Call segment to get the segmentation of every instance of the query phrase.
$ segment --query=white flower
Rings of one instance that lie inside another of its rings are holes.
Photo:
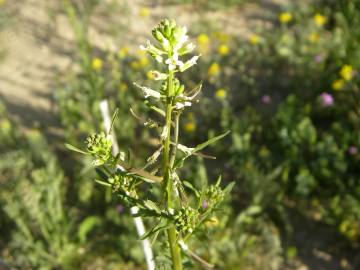
[[[150,88],[143,86],[141,86],[136,83],[134,83],[134,85],[141,89],[143,91],[145,98],[152,97],[156,99],[160,99],[161,95],[160,93]]]
[[[176,102],[175,107],[175,108],[179,110],[180,109],[184,108],[185,107],[189,107],[193,104],[191,102],[187,101],[184,101],[180,102]]]
[[[166,53],[162,50],[158,48],[151,44],[149,40],[147,40],[146,46],[142,45],[140,45],[140,49],[148,52],[151,56],[155,58],[155,60],[161,63],[163,60],[164,59],[160,56],[163,54],[165,54]]]
[[[192,66],[195,65],[200,56],[200,55],[198,56],[194,56],[183,65],[181,66],[179,70],[181,71],[179,72],[182,72],[186,70]]]
[[[178,149],[188,156],[192,155],[192,153],[195,148],[191,148],[183,145],[182,144],[178,144],[177,147]]]

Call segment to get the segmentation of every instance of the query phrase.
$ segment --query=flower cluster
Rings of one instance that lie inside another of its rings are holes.
[[[176,21],[164,19],[158,26],[153,29],[152,34],[155,39],[160,43],[160,47],[153,45],[148,40],[146,46],[140,46],[140,49],[147,51],[155,60],[161,63],[164,62],[168,67],[168,71],[178,71],[182,72],[195,65],[199,57],[200,56],[194,56],[190,59],[185,62],[179,60],[179,57],[192,52],[196,46],[192,43],[187,43],[188,39],[187,28],[176,25]],[[168,57],[167,59],[164,59],[164,55]]]
[[[194,209],[189,206],[184,206],[173,215],[173,219],[177,230],[178,232],[186,234],[190,234],[195,230],[198,220],[199,216],[198,211]]]
[[[88,153],[90,153],[95,159],[93,162],[94,165],[97,166],[101,165],[107,162],[111,157],[111,150],[112,142],[110,138],[102,132],[102,133],[89,136],[86,140],[86,145]]]
[[[115,173],[111,175],[107,180],[112,186],[114,192],[122,191],[123,192],[127,195],[129,196],[132,193],[134,185],[134,177],[126,174],[119,173]]]
[[[351,81],[356,73],[356,72],[352,66],[347,64],[346,64],[344,65],[343,65],[339,72],[340,78],[335,80],[332,84],[332,88],[335,90],[343,90],[347,82]]]
[[[206,204],[206,207],[204,208],[212,208],[220,203],[224,200],[225,194],[223,190],[217,185],[211,185],[204,191],[204,195],[205,201],[202,202],[205,204]]]

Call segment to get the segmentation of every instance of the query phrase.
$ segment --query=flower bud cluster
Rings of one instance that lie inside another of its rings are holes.
[[[116,173],[114,174],[113,174],[107,179],[108,181],[112,186],[114,192],[118,191],[122,191],[125,192],[126,195],[130,195],[130,194],[133,189],[133,180],[134,180],[132,176]]]
[[[103,164],[107,162],[111,157],[111,148],[112,144],[111,139],[102,132],[102,133],[89,136],[86,140],[86,144],[87,150],[95,159],[93,162],[95,166],[98,166]]]
[[[179,56],[182,56],[191,52],[194,50],[195,46],[193,43],[187,43],[188,39],[187,28],[185,27],[178,26],[174,20],[165,19],[160,22],[160,24],[153,29],[152,32],[153,37],[160,43],[160,46],[152,45],[148,40],[146,46],[140,46],[141,49],[146,51],[157,61],[161,63],[163,62],[168,65],[168,71],[178,71],[182,72],[194,65],[195,65],[197,60],[198,60],[199,56],[194,56],[189,60],[185,62],[179,60]],[[164,79],[166,76],[161,76],[157,79]],[[164,56],[169,58],[164,60]]]
[[[194,209],[189,206],[184,206],[173,215],[174,222],[175,224],[176,230],[180,233],[188,234],[193,232],[195,230],[198,220],[199,215],[198,211]]]
[[[204,195],[207,206],[208,207],[212,208],[214,206],[220,203],[224,200],[225,195],[224,192],[219,186],[215,185],[211,185],[205,190]]]

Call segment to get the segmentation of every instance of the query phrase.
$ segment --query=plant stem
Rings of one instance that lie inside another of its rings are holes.
[[[172,196],[173,183],[170,174],[171,167],[170,164],[170,149],[171,133],[172,111],[172,104],[173,84],[174,75],[172,71],[169,71],[168,80],[168,84],[166,96],[167,96],[166,105],[166,132],[167,130],[166,138],[164,143],[163,156],[163,163],[162,165],[164,181],[164,190],[166,198],[167,204],[167,208],[170,209],[172,208],[174,204]],[[180,250],[177,242],[176,235],[176,231],[174,226],[167,230],[168,235],[168,239],[172,258],[173,270],[182,270],[182,263]]]

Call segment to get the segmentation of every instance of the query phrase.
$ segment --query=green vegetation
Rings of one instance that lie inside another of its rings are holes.
[[[296,236],[306,231],[306,224],[315,224],[312,228],[327,228],[338,241],[327,245],[336,257],[348,259],[340,265],[344,269],[357,269],[360,263],[350,254],[359,252],[360,228],[360,151],[359,101],[360,41],[360,7],[357,1],[322,1],[306,4],[299,2],[273,13],[271,30],[259,27],[245,36],[221,31],[212,24],[190,25],[189,38],[197,47],[184,47],[187,55],[182,63],[164,43],[163,35],[175,48],[182,30],[168,21],[162,22],[153,32],[157,48],[149,43],[140,51],[136,44],[123,44],[116,50],[100,50],[90,43],[89,29],[94,11],[108,4],[94,0],[84,5],[64,0],[64,10],[75,33],[77,50],[74,60],[74,66],[59,83],[55,99],[64,135],[54,148],[38,130],[25,130],[11,119],[2,105],[0,115],[0,208],[1,259],[16,269],[144,269],[146,261],[128,208],[137,206],[145,223],[155,256],[157,269],[170,269],[173,260],[178,269],[199,269],[213,265],[218,269],[297,269],[299,260],[304,261],[305,248]],[[112,128],[115,132],[122,152],[118,156],[111,153],[113,143],[103,125],[99,104],[105,98],[109,103],[110,111],[116,113]],[[63,146],[65,142],[76,145],[85,155],[68,151]],[[176,1],[202,8],[205,1]],[[198,63],[185,72],[186,60],[193,65],[201,53]],[[306,242],[323,241],[316,234]],[[215,1],[224,7],[234,1]],[[232,131],[223,138],[217,135],[227,130]],[[150,6],[143,15],[152,16]],[[191,88],[197,96],[189,100]],[[165,25],[175,30],[168,35]],[[208,149],[203,147],[221,138]],[[182,169],[183,162],[192,155],[187,164]],[[233,190],[229,193],[231,182],[235,182]],[[180,240],[182,251],[175,243]],[[116,170],[118,164],[126,170]],[[221,184],[216,180],[221,173]]]

